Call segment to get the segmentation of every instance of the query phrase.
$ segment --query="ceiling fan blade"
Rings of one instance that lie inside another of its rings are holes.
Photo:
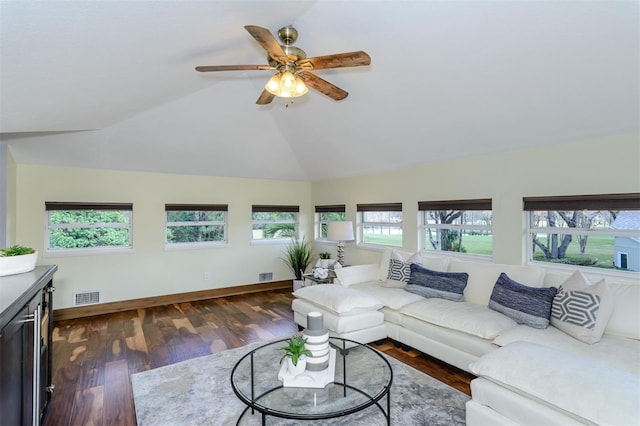
[[[261,94],[256,102],[256,104],[261,105],[265,105],[271,103],[275,97],[276,96],[272,94],[265,89]]]
[[[270,57],[279,63],[283,63],[287,61],[288,57],[281,46],[268,29],[252,25],[248,25],[244,27],[251,35],[267,52]]]
[[[270,70],[275,68],[268,65],[222,65],[218,66],[196,66],[195,70],[201,72],[222,71],[226,71],[249,70]]]
[[[310,72],[306,71],[301,71],[296,74],[304,81],[304,83],[308,86],[337,101],[345,98],[348,96],[348,92],[345,91],[323,79]]]
[[[356,51],[354,52],[350,52],[302,59],[298,61],[299,67],[306,70],[313,69],[320,69],[361,66],[370,65],[371,59],[367,53],[363,51]]]

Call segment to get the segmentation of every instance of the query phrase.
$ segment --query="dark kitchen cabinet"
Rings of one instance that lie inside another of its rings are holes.
[[[51,349],[53,325],[53,275],[58,266],[51,266],[39,266],[33,271],[21,274],[0,277],[0,424],[15,425],[37,425],[41,424],[53,391]]]

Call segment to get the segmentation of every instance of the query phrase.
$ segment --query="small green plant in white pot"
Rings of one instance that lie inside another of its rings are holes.
[[[320,266],[325,269],[329,267],[330,260],[331,256],[331,253],[327,252],[321,252],[320,254],[319,252],[320,262]]]
[[[14,245],[9,247],[0,249],[0,276],[12,275],[32,271],[35,267],[38,254],[39,253],[32,248],[19,245]]]
[[[288,373],[294,376],[302,373],[306,368],[306,356],[312,356],[311,351],[307,349],[305,345],[307,340],[298,334],[295,335],[286,341],[287,346],[279,348],[285,352],[280,361],[281,364],[286,358],[288,364],[287,365]]]

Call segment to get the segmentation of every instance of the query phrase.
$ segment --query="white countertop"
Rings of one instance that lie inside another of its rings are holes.
[[[45,265],[43,266],[37,266],[33,271],[19,274],[4,276],[0,277],[0,314],[8,308],[37,282],[47,271],[52,265]]]

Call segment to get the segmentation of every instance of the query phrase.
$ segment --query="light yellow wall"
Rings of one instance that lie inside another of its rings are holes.
[[[6,236],[7,246],[17,244],[16,237],[16,183],[17,179],[16,174],[16,164],[11,153],[10,149],[7,149],[6,168],[6,230],[5,228]]]
[[[73,292],[102,289],[104,302],[255,283],[259,272],[274,272],[274,279],[291,279],[291,275],[280,258],[283,249],[282,245],[250,245],[251,204],[296,204],[301,206],[301,227],[309,236],[313,235],[313,206],[325,204],[345,204],[348,219],[356,222],[356,203],[402,202],[404,211],[404,251],[415,251],[418,246],[417,201],[478,198],[493,198],[494,262],[518,264],[524,261],[524,216],[521,210],[523,196],[563,195],[640,192],[640,135],[635,134],[531,150],[506,153],[423,166],[392,172],[312,183],[194,176],[49,167],[20,164],[16,167],[17,218],[16,242],[34,247],[43,253],[45,226],[44,201],[93,201],[134,203],[134,254],[67,257],[40,257],[39,264],[59,264],[59,271],[56,275],[56,308],[71,306]],[[180,251],[164,251],[164,203],[225,203],[229,205],[229,246],[215,249]],[[355,243],[347,243],[345,261],[353,264],[379,261],[380,252],[357,248]],[[322,244],[316,250],[335,252],[335,245]],[[203,282],[203,272],[212,273],[211,282]]]
[[[519,264],[525,261],[525,223],[522,211],[522,197],[640,192],[640,139],[638,134],[634,134],[530,150],[513,152],[417,167],[394,172],[314,183],[312,187],[312,200],[314,205],[346,203],[347,219],[356,222],[356,203],[403,202],[403,250],[414,252],[418,247],[418,226],[417,201],[493,198],[493,260],[498,263]],[[350,263],[376,262],[379,258],[379,252],[357,248],[356,243],[348,243],[345,252],[345,262]]]
[[[58,264],[59,270],[56,274],[56,308],[71,307],[74,292],[101,290],[105,302],[256,283],[260,272],[274,272],[274,280],[291,279],[292,275],[281,260],[284,245],[270,244],[251,245],[251,204],[276,204],[301,205],[301,230],[310,229],[313,215],[310,202],[310,183],[267,180],[244,179],[49,167],[19,164],[17,168],[17,209],[20,219],[17,229],[20,243],[40,250],[39,264]],[[134,206],[133,221],[133,254],[120,254],[66,257],[44,257],[45,217],[44,201],[132,202]],[[229,205],[228,218],[229,246],[203,250],[164,251],[164,203],[221,203]],[[211,281],[203,281],[203,272],[211,272]]]

